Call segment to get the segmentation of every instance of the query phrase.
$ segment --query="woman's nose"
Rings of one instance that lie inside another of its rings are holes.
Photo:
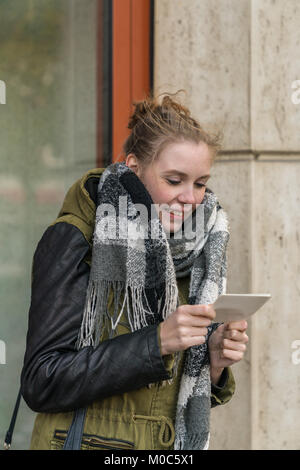
[[[194,188],[190,187],[186,187],[188,188],[184,188],[182,192],[178,195],[178,201],[182,203],[189,204],[194,204],[197,202],[194,190]]]

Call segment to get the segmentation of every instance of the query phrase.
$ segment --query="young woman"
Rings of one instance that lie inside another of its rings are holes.
[[[213,323],[215,313],[212,304],[226,288],[226,249],[229,235],[226,215],[215,195],[207,186],[212,164],[219,147],[218,139],[205,132],[187,109],[167,95],[161,100],[150,98],[135,104],[135,110],[129,122],[130,135],[124,144],[125,161],[111,165],[106,169],[91,170],[70,188],[57,219],[45,232],[35,252],[32,275],[32,293],[26,351],[21,381],[22,395],[29,406],[37,413],[30,449],[63,449],[73,436],[82,449],[207,449],[209,441],[209,416],[211,407],[228,402],[234,392],[235,385],[230,366],[243,358],[247,343],[246,322],[223,324]]]

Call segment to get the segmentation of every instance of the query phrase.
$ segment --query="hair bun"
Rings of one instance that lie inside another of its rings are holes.
[[[151,107],[151,105],[149,101],[146,100],[138,102],[134,102],[133,105],[135,109],[129,120],[128,127],[129,129],[133,129],[140,121],[144,122],[145,118],[145,117],[148,113]]]
[[[168,113],[173,112],[178,115],[184,118],[190,117],[190,113],[189,109],[177,101],[173,100],[171,96],[176,96],[179,92],[185,90],[180,90],[173,94],[167,93],[163,93],[156,98],[150,96],[143,100],[137,102],[133,102],[134,110],[133,114],[130,116],[128,126],[129,129],[133,129],[140,122],[145,122],[145,118],[149,117],[154,114],[158,112],[158,114],[167,112]],[[163,96],[160,104],[158,99],[158,97]]]
[[[177,95],[181,92],[186,90],[179,90],[175,93],[163,93],[155,97],[151,94],[140,101],[133,102],[131,115],[128,122],[128,129],[131,131],[123,145],[123,151],[126,156],[132,153],[143,163],[153,162],[166,143],[183,139],[196,142],[204,142],[211,148],[213,158],[216,155],[220,148],[218,136],[211,135],[203,130],[200,123],[193,118],[189,109],[181,103]]]
[[[163,97],[161,105],[164,109],[165,108],[169,110],[172,109],[176,113],[182,116],[189,117],[191,113],[190,113],[189,109],[177,101],[173,100],[170,95],[167,95]],[[178,91],[175,95],[179,93]]]

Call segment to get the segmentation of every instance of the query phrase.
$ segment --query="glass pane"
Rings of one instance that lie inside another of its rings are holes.
[[[30,300],[30,281],[32,257],[37,243],[45,229],[56,217],[67,189],[79,177],[88,170],[96,167],[97,149],[97,140],[99,133],[103,134],[102,140],[108,147],[107,130],[98,129],[97,72],[104,78],[108,76],[103,68],[104,60],[97,64],[97,55],[99,51],[97,23],[98,13],[98,0],[0,0],[0,79],[6,86],[0,88],[0,103],[3,103],[3,89],[6,96],[5,104],[0,105],[0,299],[0,339],[3,360],[3,344],[6,348],[6,365],[0,360],[0,437],[1,443],[8,427],[19,386],[19,380],[25,348],[25,338]],[[34,415],[22,400],[13,442],[13,449],[28,449]],[[108,109],[104,108],[100,119],[107,122]]]

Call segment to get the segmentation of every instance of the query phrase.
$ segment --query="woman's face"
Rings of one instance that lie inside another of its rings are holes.
[[[150,194],[154,203],[160,205],[159,217],[165,230],[171,232],[175,232],[181,228],[183,222],[196,208],[203,201],[207,182],[210,176],[210,171],[212,163],[212,158],[210,149],[204,142],[196,143],[189,141],[169,143],[161,152],[154,162],[143,167],[132,153],[128,155],[126,161],[126,165],[134,171],[141,180]]]

